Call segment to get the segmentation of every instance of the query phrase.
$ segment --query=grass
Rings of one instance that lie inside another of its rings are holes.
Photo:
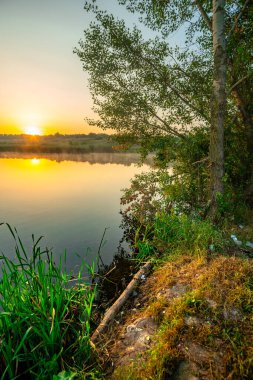
[[[215,227],[210,221],[206,220],[205,221],[182,214],[178,215],[174,212],[162,213],[157,214],[153,224],[146,227],[146,231],[140,239],[137,233],[135,240],[135,246],[138,250],[138,256],[141,260],[149,258],[154,260],[168,260],[169,257],[174,257],[186,252],[189,254],[204,256],[212,251],[215,252],[221,251],[225,245],[225,241],[222,232]]]
[[[74,287],[69,285],[70,276],[63,267],[63,260],[57,266],[54,262],[52,253],[47,251],[43,252],[39,246],[40,239],[34,242],[31,255],[29,256],[22,244],[17,232],[8,225],[10,231],[16,243],[16,260],[12,261],[3,254],[1,255],[2,273],[0,285],[0,379],[41,379],[86,378],[92,371],[89,366],[91,362],[90,329],[90,321],[93,301],[95,294],[95,288],[88,283],[84,283],[82,277],[85,269],[92,273],[93,268],[83,264],[76,279]]]
[[[159,267],[148,280],[142,290],[142,294],[150,294],[147,302],[132,318],[137,319],[151,316],[155,318],[159,327],[152,339],[151,347],[138,358],[125,367],[117,368],[113,378],[118,379],[156,379],[161,380],[174,377],[181,365],[185,376],[214,380],[227,379],[235,380],[242,379],[251,379],[253,375],[252,348],[253,292],[253,271],[251,259],[215,255],[209,258],[183,255]],[[175,297],[170,297],[166,291],[176,285],[185,286],[185,291]],[[131,324],[130,318],[125,325]]]
[[[253,311],[253,270],[251,256],[247,251],[239,250],[230,238],[231,231],[236,234],[243,242],[252,239],[252,228],[245,226],[236,228],[230,225],[228,229],[222,231],[208,221],[173,212],[168,213],[160,212],[155,215],[154,222],[146,227],[145,231],[139,234],[137,230],[133,245],[138,251],[138,257],[141,261],[150,260],[156,264],[156,270],[141,287],[138,302],[142,307],[135,313],[130,312],[125,322],[125,328],[141,318],[154,317],[158,327],[157,331],[151,338],[151,346],[123,366],[116,368],[112,378],[117,380],[124,379],[140,380],[153,379],[163,380],[168,378],[200,378],[214,380],[228,379],[233,380],[253,378],[253,349],[252,345],[253,337],[252,331]],[[177,294],[173,296],[173,289],[179,289]],[[119,334],[124,335],[124,330],[119,328]]]

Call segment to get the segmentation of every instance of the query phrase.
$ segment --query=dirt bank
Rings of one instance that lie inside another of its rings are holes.
[[[252,260],[245,257],[214,255],[208,258],[183,255],[180,257],[159,265],[148,278],[143,278],[138,290],[134,292],[96,345],[96,350],[99,355],[101,364],[108,379],[173,379],[177,380],[218,379],[248,379],[253,378],[252,360],[253,354],[252,346],[253,338],[252,328],[253,316],[253,273]]]

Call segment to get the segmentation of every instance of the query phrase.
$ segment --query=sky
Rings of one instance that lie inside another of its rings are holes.
[[[0,72],[0,133],[13,134],[25,133],[36,134],[53,134],[57,132],[64,134],[78,133],[103,132],[95,127],[89,127],[85,121],[85,117],[91,118],[95,116],[92,110],[92,101],[88,87],[88,75],[83,72],[81,63],[77,55],[73,54],[73,49],[78,46],[78,41],[83,37],[83,31],[95,17],[83,10],[85,0],[0,0],[0,43],[1,49]],[[124,8],[117,6],[117,0],[98,0],[99,5],[121,18],[124,18],[128,26],[134,23],[138,24],[138,16],[130,14]],[[146,36],[151,37],[146,30]]]
[[[38,131],[42,134],[63,133],[78,133],[101,132],[98,128],[90,128],[83,118],[94,116],[92,109],[92,100],[88,90],[87,75],[82,70],[82,66],[77,55],[73,54],[73,50],[78,44],[83,35],[83,31],[89,24],[92,19],[92,15],[88,14],[83,10],[84,0],[0,0],[0,43],[1,49],[0,72],[0,133],[24,133]],[[114,0],[103,0],[103,4],[112,5]]]

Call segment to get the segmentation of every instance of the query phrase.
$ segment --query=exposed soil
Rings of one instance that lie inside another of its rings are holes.
[[[208,259],[204,258],[192,257],[186,255],[172,261],[164,263],[147,278],[143,280],[137,292],[135,291],[122,310],[108,328],[107,332],[101,339],[96,349],[108,379],[172,379],[176,380],[243,379],[253,379],[252,357],[253,351],[252,347],[253,337],[252,329],[253,313],[253,269],[251,260],[244,257],[234,257],[214,256]],[[120,276],[117,281],[122,282]]]

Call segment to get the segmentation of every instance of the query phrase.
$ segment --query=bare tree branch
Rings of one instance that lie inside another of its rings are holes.
[[[242,15],[247,6],[252,0],[246,0],[244,4],[244,5],[239,13],[236,18],[228,34],[227,40],[228,39],[229,39],[232,33],[233,33],[239,19]]]
[[[212,32],[212,23],[209,17],[205,11],[202,5],[199,1],[200,0],[194,0],[194,1],[196,4],[202,16],[208,27],[211,32]]]

